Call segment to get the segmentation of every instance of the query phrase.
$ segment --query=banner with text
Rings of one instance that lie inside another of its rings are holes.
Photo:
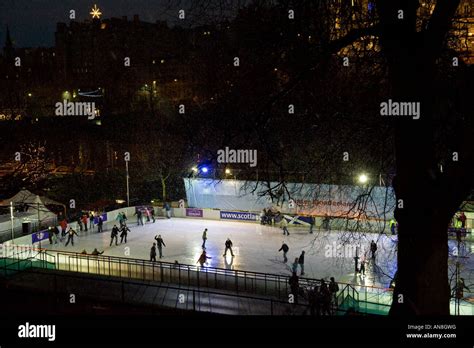
[[[255,221],[259,219],[259,215],[253,213],[241,212],[220,211],[220,218],[223,219],[237,220],[246,221]]]
[[[301,216],[308,215],[316,216],[347,217],[360,220],[369,219],[377,219],[386,220],[392,218],[395,205],[395,195],[392,187],[387,187],[368,185],[339,185],[317,184],[289,183],[267,182],[263,182],[236,180],[219,180],[196,178],[184,178],[188,206],[195,208],[223,209],[226,213],[239,211],[260,212],[264,209],[271,209],[274,213],[278,211],[282,213]],[[254,218],[234,218],[220,215],[222,219],[249,220]]]
[[[203,216],[203,211],[202,209],[186,208],[186,216],[189,217],[197,217],[202,218]]]

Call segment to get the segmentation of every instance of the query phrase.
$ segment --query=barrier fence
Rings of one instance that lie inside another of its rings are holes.
[[[163,262],[155,262],[146,260],[102,255],[97,256],[80,254],[71,252],[56,252],[22,246],[12,250],[4,255],[10,260],[7,266],[11,269],[18,265],[19,269],[29,266],[21,262],[34,261],[34,267],[43,268],[54,268],[61,271],[75,272],[106,277],[123,278],[131,281],[158,282],[162,284],[172,284],[176,286],[184,286],[198,290],[202,288],[234,292],[237,296],[264,296],[273,300],[287,302],[291,291],[288,282],[289,276],[248,271],[227,269]],[[366,309],[365,312],[369,312],[368,304],[377,306],[377,312],[387,313],[392,301],[392,289],[372,286],[362,286],[338,282],[340,290],[337,294],[337,305],[341,304],[347,297],[351,297],[358,303],[364,303]],[[317,279],[305,278],[299,278],[299,286],[303,294],[302,299],[306,300],[303,295],[310,289],[320,286],[321,281]],[[474,305],[465,300],[461,305],[461,314],[474,315]],[[472,297],[470,293],[465,297]],[[364,308],[359,308],[361,312]]]

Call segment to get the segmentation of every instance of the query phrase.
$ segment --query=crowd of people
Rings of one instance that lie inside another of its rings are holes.
[[[298,304],[300,298],[304,299],[309,305],[310,311],[310,315],[314,316],[329,315],[327,316],[334,315],[338,305],[337,300],[337,295],[339,291],[339,286],[332,276],[328,284],[324,279],[320,280],[318,285],[309,286],[306,288],[300,286],[300,281],[296,271],[294,271],[288,281],[290,287],[291,303]]]

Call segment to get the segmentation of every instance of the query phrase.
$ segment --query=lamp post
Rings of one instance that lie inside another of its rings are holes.
[[[128,164],[128,160],[125,160],[126,166],[126,181],[127,197],[127,207],[131,206],[130,205],[129,196],[129,173]]]
[[[13,202],[10,202],[10,206],[11,222],[11,242],[14,243],[14,223],[13,206]]]
[[[38,201],[37,205],[38,215],[38,220],[37,233],[38,238],[40,235],[39,233],[41,228],[40,225],[40,204]],[[41,238],[39,238],[39,249],[41,249]]]

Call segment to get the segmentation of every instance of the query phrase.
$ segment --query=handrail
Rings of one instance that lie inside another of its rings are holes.
[[[121,263],[126,261],[130,263],[141,264],[145,263],[149,265],[153,264],[153,261],[142,259],[105,255],[98,255],[82,254],[77,252],[63,251],[53,251],[58,254],[69,254],[75,256],[92,259],[99,259],[106,258],[107,260],[114,261]],[[255,278],[261,277],[262,278],[284,278],[286,281],[290,275],[268,273],[237,269],[230,270],[225,268],[215,267],[204,267],[208,271],[223,274],[227,274],[237,272],[241,272],[247,275],[255,275]],[[201,269],[201,267],[196,265],[191,265],[183,263],[176,264],[174,263],[163,261],[159,261],[161,264],[170,266],[175,268],[177,266],[194,269]],[[300,282],[315,283],[319,283],[322,279],[303,277],[299,277]],[[355,285],[365,288],[381,289],[390,291],[390,288],[370,285]],[[355,286],[354,284],[342,282],[337,282],[343,286],[348,285]]]
[[[204,269],[196,265],[178,264],[160,261],[160,269],[172,269],[179,267],[179,270],[183,270],[192,271],[201,271],[205,270],[206,274],[213,273],[216,275],[233,276],[233,277],[244,278],[243,288],[247,290],[247,278],[250,282],[251,278],[256,281],[265,280],[265,293],[267,293],[267,282],[278,284],[278,294],[285,293],[288,291],[288,279],[289,275],[281,275],[268,273],[240,270],[236,269],[232,270],[215,267],[205,267]],[[39,251],[51,255],[47,251],[55,253],[58,258],[61,255],[90,260],[100,260],[109,262],[109,275],[110,273],[110,262],[127,265],[128,268],[139,265],[142,267],[152,267],[154,272],[153,262],[148,260],[127,257],[123,257],[104,255],[98,255],[82,254],[77,252],[63,251],[57,251],[44,248],[38,248],[26,246],[19,246],[22,250]],[[319,284],[322,279],[300,277],[300,286],[305,287]],[[370,289],[375,289],[387,291],[392,291],[392,289],[383,287],[364,285],[355,285],[367,290]],[[353,284],[341,282],[337,283],[343,286],[354,286]],[[236,278],[236,292],[240,288]],[[279,287],[281,283],[285,284],[283,288]],[[163,281],[163,272],[160,273]],[[209,284],[207,280],[205,284]],[[54,263],[57,263],[55,258]],[[199,276],[197,280],[199,282]]]
[[[196,311],[196,298],[195,294],[214,295],[224,296],[229,298],[244,299],[262,301],[268,303],[270,306],[270,315],[274,315],[274,305],[277,304],[288,306],[305,308],[305,312],[310,308],[309,304],[295,303],[273,299],[265,297],[261,297],[215,291],[207,289],[206,290],[192,289],[163,284],[157,284],[143,283],[127,280],[108,278],[101,278],[97,280],[104,282],[122,284],[122,300],[124,297],[124,293],[123,284],[167,289],[176,290],[181,292],[192,292],[193,310]],[[84,279],[90,279],[90,276],[85,276],[75,273],[71,274],[61,273],[53,273],[53,277]],[[35,274],[43,274],[43,272],[30,269],[28,269],[23,272]],[[54,291],[57,292],[56,285]],[[212,313],[212,306],[210,306],[211,311]],[[176,304],[175,308],[177,308]]]

